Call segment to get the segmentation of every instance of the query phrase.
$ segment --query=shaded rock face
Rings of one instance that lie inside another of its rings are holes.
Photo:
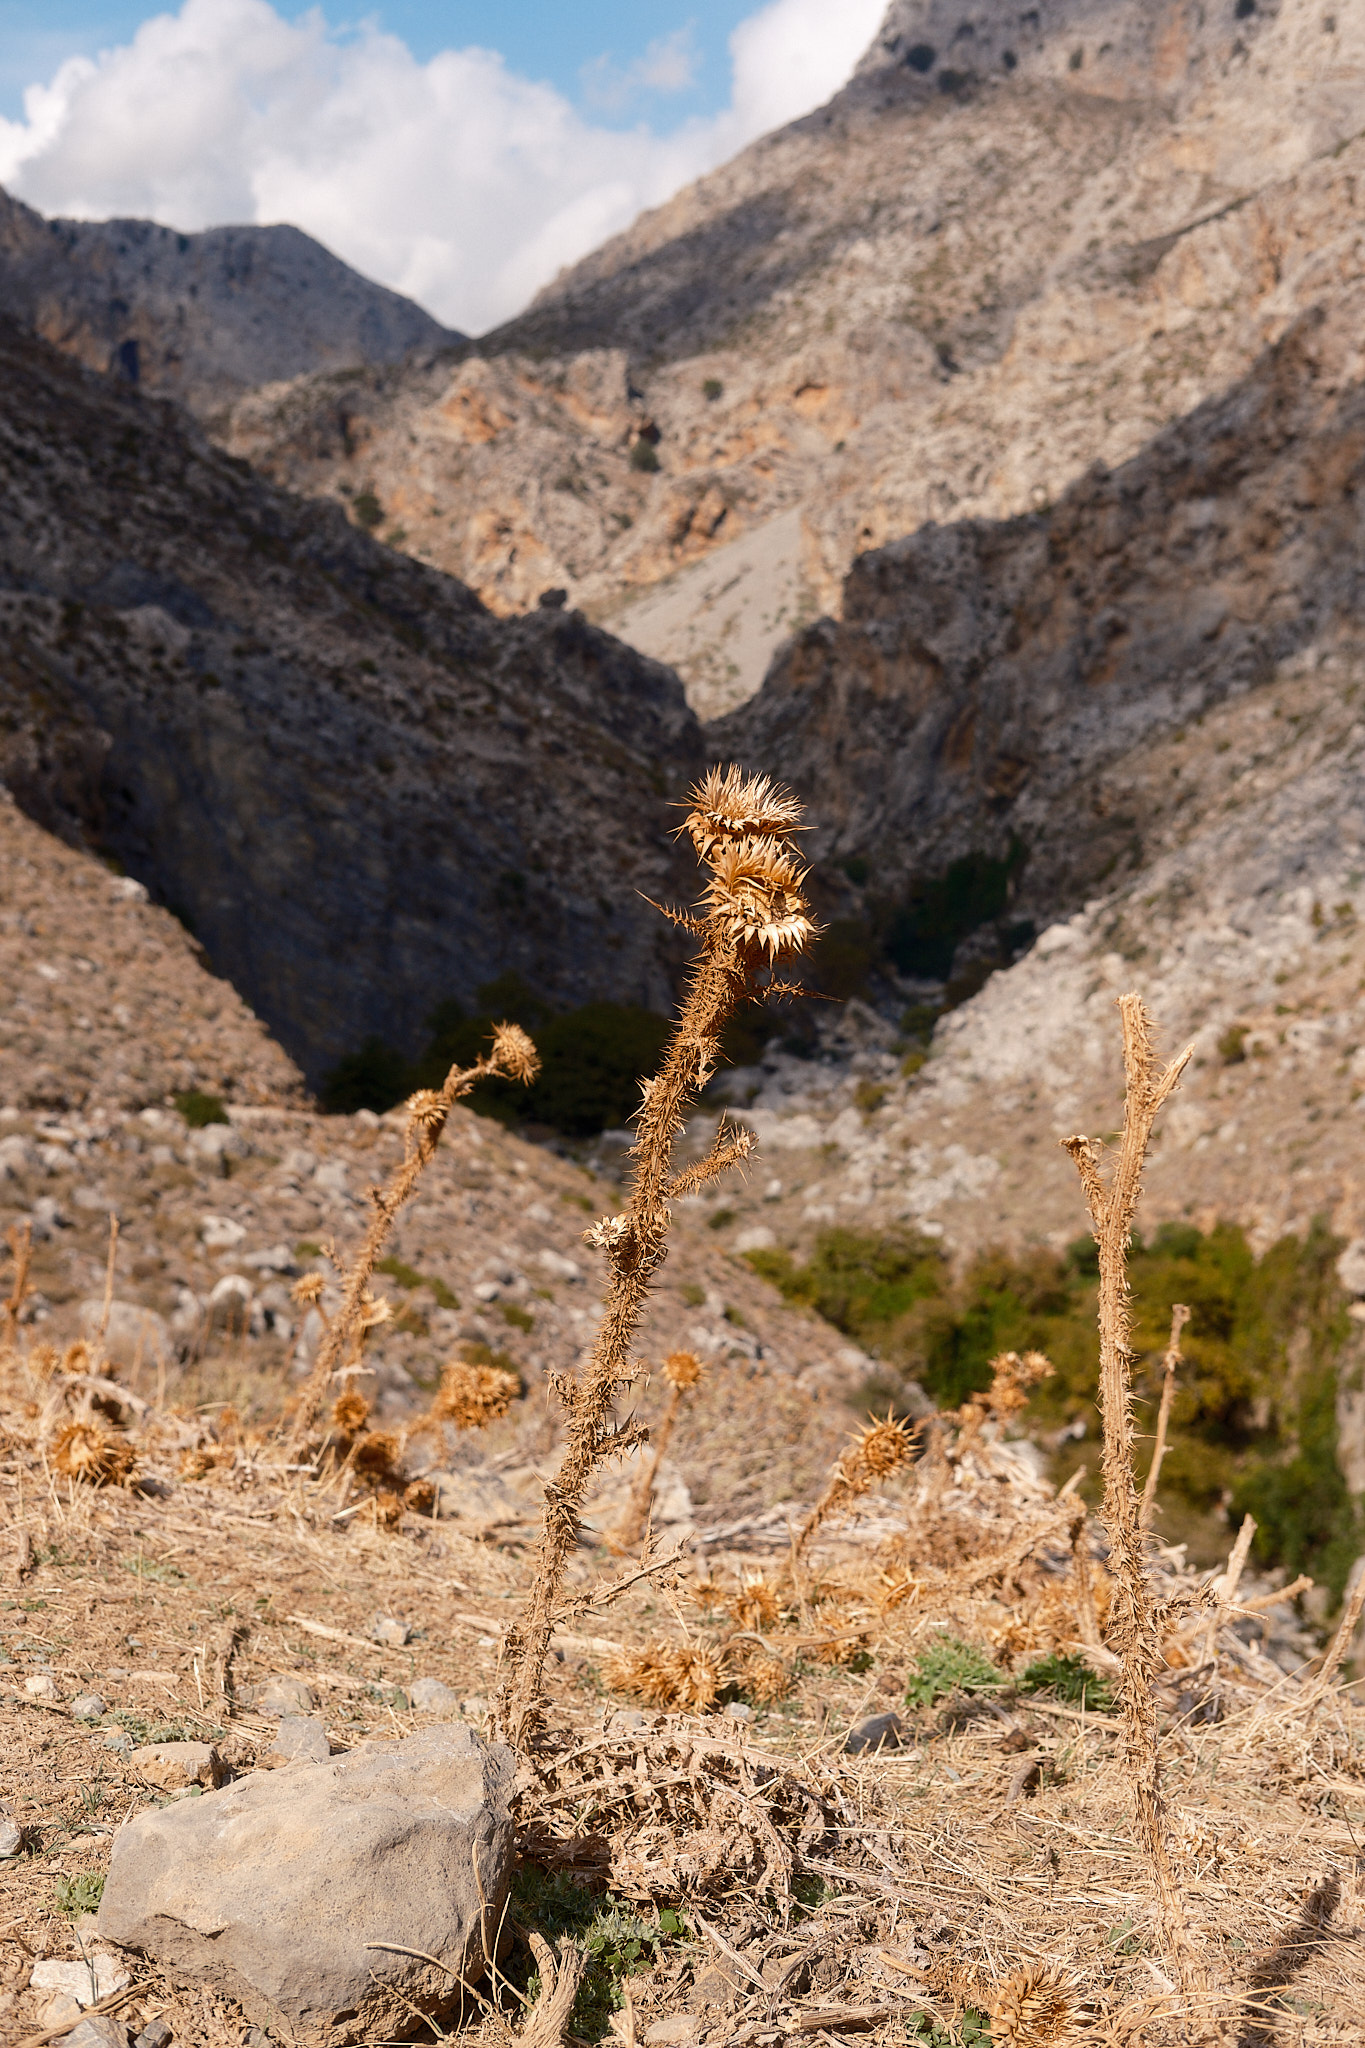
[[[710,731],[721,749],[791,780],[812,806],[812,850],[828,864],[858,853],[871,862],[873,890],[892,895],[971,852],[1024,854],[1015,911],[1038,917],[1078,903],[1103,881],[1142,866],[1143,817],[1124,801],[1121,774],[1098,781],[1099,771],[1269,675],[1274,664],[1357,616],[1365,592],[1359,495],[1365,456],[1365,385],[1357,306],[1346,300],[1331,317],[1309,316],[1224,398],[1202,406],[1112,475],[1097,470],[1079,481],[1051,511],[1003,522],[932,526],[857,561],[846,583],[843,622],[822,621],[797,638],[775,665],[758,696]]]
[[[430,1009],[512,969],[553,1000],[668,1003],[676,956],[664,923],[639,895],[671,896],[693,884],[670,835],[669,805],[701,762],[700,731],[674,675],[562,609],[495,621],[467,588],[365,538],[335,510],[295,501],[196,438],[172,409],[89,376],[31,337],[8,325],[0,329],[0,770],[22,806],[50,828],[100,844],[173,909],[313,1079],[372,1033],[406,1049],[421,1045]]]
[[[400,360],[413,351],[455,345],[462,341],[411,301],[363,277],[293,226],[221,227],[189,235],[139,219],[98,222],[50,220],[0,191],[0,300],[7,313],[92,368],[180,400],[200,415],[214,411],[248,388],[313,371]]]
[[[393,1744],[367,1743],[333,1761],[252,1775],[216,1793],[143,1812],[116,1835],[98,1918],[102,1936],[152,1958],[174,1977],[215,1988],[238,2000],[248,2014],[308,2048],[409,2034],[415,2010],[438,2016],[457,2004],[461,1980],[477,1981],[491,1953],[511,1876],[513,1845],[508,1803],[513,1770],[512,1753],[460,1727],[435,1728]]]

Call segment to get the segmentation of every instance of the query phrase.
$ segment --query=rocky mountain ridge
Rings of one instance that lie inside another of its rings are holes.
[[[854,557],[931,521],[1010,517],[1056,501],[1097,459],[1116,469],[1166,427],[1237,382],[1296,320],[1360,274],[1358,88],[1365,71],[1365,20],[1300,0],[1242,15],[1175,0],[1069,1],[1035,11],[915,3],[895,7],[860,73],[824,108],[757,143],[555,281],[530,309],[455,363],[292,384],[245,397],[224,429],[227,444],[295,488],[368,505],[399,544],[468,580],[495,609],[514,612],[552,585],[651,653],[677,662],[697,709],[713,716],[753,693],[774,650],[803,621],[837,610]]]
[[[311,237],[288,225],[217,227],[189,235],[145,220],[50,220],[0,190],[0,309],[86,365],[176,400],[201,416],[213,414],[260,384],[317,372],[396,362],[413,353],[457,346],[464,340],[412,302],[362,277]]]

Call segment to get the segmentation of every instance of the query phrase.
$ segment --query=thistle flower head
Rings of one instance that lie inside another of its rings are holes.
[[[499,1367],[456,1358],[445,1367],[439,1390],[432,1404],[432,1416],[450,1422],[459,1430],[480,1428],[503,1415],[522,1392],[521,1382],[516,1374]]]
[[[738,1589],[728,1602],[729,1611],[739,1628],[758,1631],[774,1626],[781,1617],[781,1600],[776,1590],[762,1573],[744,1575]]]
[[[122,1484],[130,1475],[134,1461],[133,1449],[124,1436],[92,1422],[73,1422],[64,1426],[55,1441],[53,1463],[59,1472],[79,1482],[93,1485]]]
[[[664,1376],[672,1387],[681,1393],[694,1389],[703,1377],[704,1369],[702,1362],[691,1351],[674,1351],[665,1358],[662,1369]]]
[[[408,1129],[424,1133],[437,1132],[444,1126],[448,1113],[447,1105],[436,1091],[429,1089],[420,1089],[408,1098],[406,1105]]]
[[[799,800],[766,777],[747,777],[736,764],[727,768],[713,767],[689,794],[692,807],[681,829],[690,834],[700,860],[710,860],[715,847],[740,838],[786,834],[798,827],[803,808]]]
[[[912,1437],[904,1422],[889,1415],[884,1419],[872,1419],[856,1441],[854,1451],[859,1464],[871,1485],[891,1476],[909,1461],[913,1448]]]
[[[398,1477],[400,1469],[401,1448],[398,1436],[392,1432],[368,1431],[357,1438],[352,1455],[353,1466],[359,1475],[373,1482]]]
[[[746,952],[765,954],[773,961],[783,954],[799,952],[816,930],[801,888],[807,873],[777,839],[764,837],[726,842],[712,863],[712,879],[705,896],[708,913],[720,922],[727,938]]]
[[[349,1436],[353,1436],[363,1428],[370,1412],[368,1400],[353,1388],[342,1394],[335,1403],[332,1410],[332,1423],[336,1429]]]
[[[86,1339],[78,1339],[68,1345],[62,1357],[61,1368],[64,1374],[79,1376],[91,1373],[95,1366],[95,1355],[94,1348]]]
[[[490,1059],[509,1078],[530,1086],[540,1073],[541,1060],[533,1041],[519,1025],[505,1021],[495,1026]]]
[[[1076,1979],[1058,1966],[1030,1961],[1012,1973],[995,1996],[990,2011],[992,2039],[1008,2044],[1010,2048],[1061,2048],[1061,2044],[1075,2039]]]
[[[319,1303],[324,1289],[324,1276],[318,1272],[304,1274],[296,1281],[291,1291],[293,1300],[301,1306],[311,1306]]]

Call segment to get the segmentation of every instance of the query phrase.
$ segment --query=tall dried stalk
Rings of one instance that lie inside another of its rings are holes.
[[[697,1387],[704,1375],[703,1365],[692,1352],[680,1351],[668,1355],[662,1369],[670,1388],[670,1399],[652,1442],[651,1456],[645,1461],[632,1492],[620,1525],[609,1539],[611,1547],[620,1553],[634,1548],[643,1533],[653,1501],[658,1474],[674,1428],[682,1399]]]
[[[711,876],[697,914],[665,913],[699,941],[679,1021],[656,1076],[643,1084],[628,1210],[604,1219],[584,1234],[608,1262],[608,1290],[604,1314],[588,1363],[575,1379],[554,1376],[550,1382],[566,1413],[566,1443],[558,1474],[546,1484],[538,1566],[522,1612],[505,1640],[505,1677],[494,1712],[500,1729],[518,1748],[529,1744],[542,1719],[543,1674],[568,1558],[577,1538],[586,1489],[599,1464],[644,1440],[642,1430],[616,1424],[613,1403],[636,1374],[629,1357],[652,1278],[665,1257],[670,1203],[747,1158],[755,1141],[750,1132],[721,1126],[708,1157],[674,1176],[671,1156],[689,1108],[716,1068],[723,1028],[738,1003],[764,991],[760,976],[780,959],[798,953],[815,930],[801,889],[805,878],[790,841],[802,813],[798,800],[762,779],[716,768],[696,787],[684,827]]]
[[[1309,1719],[1330,1687],[1340,1666],[1350,1647],[1365,1610],[1365,1571],[1362,1570],[1346,1603],[1344,1611],[1327,1653],[1322,1669],[1313,1685],[1309,1709]],[[1289,1597],[1287,1593],[1275,1596],[1279,1598]]]
[[[1189,1306],[1175,1304],[1172,1308],[1170,1336],[1164,1359],[1164,1376],[1152,1460],[1144,1488],[1139,1515],[1140,1526],[1144,1531],[1150,1528],[1155,1506],[1155,1497],[1161,1466],[1164,1459],[1169,1421],[1176,1387],[1176,1371],[1182,1361],[1181,1346],[1182,1331],[1192,1315]]]
[[[792,1555],[795,1566],[826,1519],[901,1470],[911,1458],[920,1424],[908,1425],[890,1414],[884,1419],[870,1418],[868,1425],[856,1434],[834,1463],[827,1484],[795,1540]]]
[[[368,1291],[374,1268],[397,1212],[413,1193],[421,1174],[435,1153],[452,1107],[483,1078],[496,1074],[529,1085],[539,1072],[539,1058],[528,1035],[516,1024],[502,1023],[495,1028],[490,1052],[468,1069],[452,1068],[440,1090],[420,1090],[408,1100],[404,1156],[385,1186],[368,1190],[374,1214],[346,1278],[341,1306],[325,1327],[311,1375],[302,1390],[286,1453],[293,1460],[309,1444],[327,1400],[332,1376],[375,1319],[375,1305]]]
[[[10,1228],[7,1238],[14,1264],[14,1275],[10,1293],[3,1304],[6,1321],[8,1343],[13,1348],[17,1339],[18,1320],[28,1289],[28,1279],[32,1250],[32,1225],[30,1220],[26,1219]]]
[[[1134,1791],[1140,1836],[1153,1870],[1163,1939],[1184,1983],[1189,1983],[1186,1931],[1178,1884],[1166,1841],[1153,1680],[1160,1658],[1160,1626],[1147,1583],[1139,1502],[1133,1471],[1132,1374],[1132,1311],[1126,1261],[1153,1121],[1193,1054],[1190,1046],[1161,1073],[1151,1047],[1150,1022],[1139,996],[1130,993],[1120,998],[1126,1090],[1124,1123],[1115,1167],[1107,1186],[1100,1173],[1100,1148],[1082,1135],[1063,1141],[1081,1176],[1099,1252],[1100,1395],[1103,1433],[1104,1523],[1110,1546],[1109,1568],[1115,1581],[1107,1628],[1121,1663],[1119,1698],[1124,1718],[1124,1765]]]

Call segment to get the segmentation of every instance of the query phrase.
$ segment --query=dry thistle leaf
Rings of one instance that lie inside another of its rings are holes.
[[[125,1483],[134,1468],[135,1452],[124,1436],[89,1422],[73,1422],[64,1426],[55,1440],[53,1463],[60,1473],[82,1483],[97,1485]]]
[[[332,1409],[332,1422],[335,1428],[349,1436],[354,1436],[364,1427],[370,1412],[370,1404],[366,1398],[353,1388],[339,1396]]]
[[[504,1415],[514,1400],[521,1397],[522,1385],[517,1375],[501,1368],[457,1359],[448,1364],[443,1374],[440,1388],[432,1404],[431,1414],[436,1419],[449,1421],[459,1430],[477,1429]]]
[[[709,860],[713,848],[723,841],[752,836],[783,835],[797,828],[802,810],[800,801],[766,777],[746,777],[737,764],[725,768],[713,767],[689,795],[693,808],[680,828],[691,836],[699,858]]]
[[[541,1066],[541,1060],[533,1041],[520,1025],[505,1021],[498,1024],[494,1030],[490,1060],[509,1078],[529,1086],[537,1079]]]
[[[1027,1963],[1014,1972],[996,1994],[990,2009],[992,2039],[1013,2048],[1053,2048],[1075,2038],[1076,1979],[1072,1974],[1053,1964]]]
[[[702,1362],[690,1351],[674,1351],[665,1358],[662,1370],[670,1385],[680,1393],[691,1390],[697,1386],[703,1377],[704,1369]]]

